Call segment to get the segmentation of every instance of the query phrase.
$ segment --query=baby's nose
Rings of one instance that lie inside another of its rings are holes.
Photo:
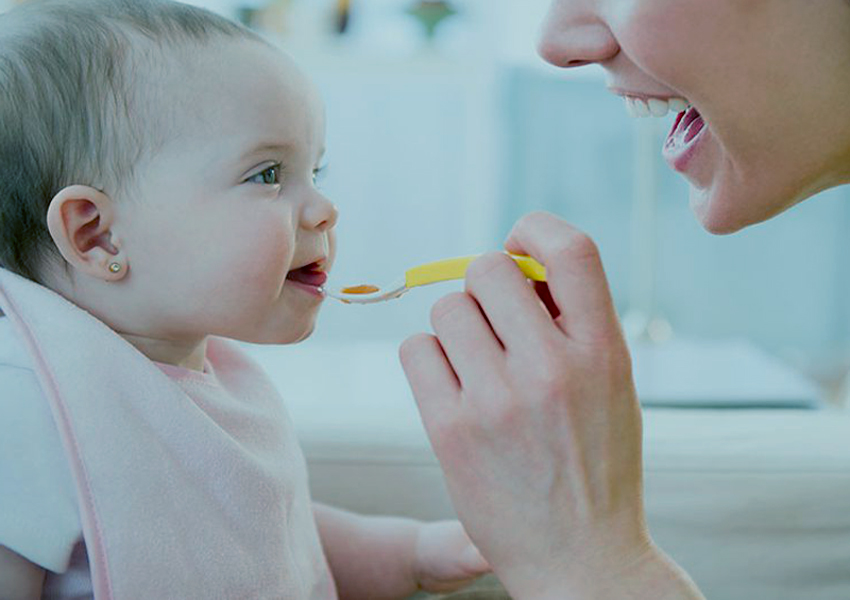
[[[301,218],[302,224],[304,228],[323,232],[333,228],[336,224],[338,219],[338,209],[330,200],[321,194],[315,193],[304,207]]]

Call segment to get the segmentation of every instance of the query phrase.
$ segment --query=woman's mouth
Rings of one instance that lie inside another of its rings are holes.
[[[682,97],[659,98],[655,97],[640,97],[621,92],[628,113],[633,117],[664,117],[670,112],[678,113],[673,126],[665,141],[662,151],[664,158],[674,170],[683,173],[688,169],[692,159],[696,153],[700,142],[705,136],[701,135],[708,129],[702,117],[696,108],[686,99]]]
[[[627,95],[622,95],[626,108],[629,115],[636,118],[653,117],[660,118],[664,117],[670,112],[679,113],[687,110],[689,104],[686,99],[678,97],[673,97],[665,99],[659,98],[643,98]]]
[[[672,112],[676,115],[673,125],[664,141],[661,153],[664,159],[673,170],[685,176],[694,189],[703,189],[711,185],[717,160],[717,152],[711,127],[706,123],[699,110],[685,97],[659,97],[613,88],[609,88],[624,99],[627,111],[633,117],[663,117]]]
[[[324,295],[321,289],[327,281],[328,277],[321,260],[292,270],[287,273],[286,280],[292,283],[297,287],[315,295],[323,297]]]
[[[690,163],[697,151],[700,142],[704,136],[700,135],[707,129],[702,117],[695,107],[691,106],[685,111],[679,114],[665,142],[663,149],[663,156],[670,166],[678,172],[683,173],[687,170]]]

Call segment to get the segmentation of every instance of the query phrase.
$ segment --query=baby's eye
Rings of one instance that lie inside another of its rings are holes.
[[[277,185],[281,183],[281,172],[282,168],[280,164],[276,164],[269,167],[246,180],[246,182],[267,185]]]

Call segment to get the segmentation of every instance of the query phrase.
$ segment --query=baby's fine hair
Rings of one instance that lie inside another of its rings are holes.
[[[73,184],[87,185],[113,196],[119,195],[132,182],[135,165],[167,140],[168,101],[154,101],[158,98],[157,73],[164,73],[170,56],[189,53],[198,47],[221,38],[249,39],[265,43],[260,36],[240,25],[206,10],[167,0],[35,0],[0,16],[0,266],[43,284],[42,269],[49,258],[60,258],[45,223],[50,200],[63,188]]]

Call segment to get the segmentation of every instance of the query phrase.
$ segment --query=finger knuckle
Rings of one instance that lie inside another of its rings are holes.
[[[550,214],[543,211],[533,211],[521,217],[514,225],[510,233],[510,237],[522,237],[528,232],[534,231],[538,223],[547,218]]]
[[[423,423],[431,439],[436,443],[443,443],[443,440],[450,440],[455,436],[457,428],[456,419],[451,418],[449,414],[442,414],[440,418],[430,419],[423,419]]]
[[[533,225],[542,221],[546,221],[552,218],[552,214],[546,211],[540,210],[536,210],[528,213],[520,219],[519,223],[524,226]]]
[[[555,247],[554,254],[556,260],[575,261],[600,261],[600,253],[597,245],[590,236],[582,232],[577,231],[567,236]]]
[[[628,349],[623,341],[619,339],[619,343],[614,343],[608,344],[600,350],[596,360],[605,370],[619,378],[631,377],[632,366],[631,357]]]
[[[471,298],[465,292],[456,292],[447,295],[439,299],[434,305],[431,311],[431,322],[435,326],[455,317],[459,313],[461,313],[471,307]]]
[[[482,386],[476,389],[467,391],[471,405],[485,407],[489,410],[493,407],[503,406],[510,403],[512,400],[511,388],[509,383],[500,378],[493,378],[486,386]]]
[[[453,448],[462,443],[468,438],[468,422],[463,416],[463,412],[459,410],[440,415],[440,417],[425,423],[428,434],[433,444],[442,450],[454,454]]]
[[[399,348],[398,352],[400,361],[404,364],[409,364],[421,351],[432,343],[432,336],[425,333],[419,333],[409,337],[403,341]]]
[[[515,429],[517,425],[523,418],[527,409],[523,403],[517,402],[515,397],[511,396],[510,401],[506,401],[494,403],[493,408],[482,414],[476,424],[479,429],[487,435],[499,434],[510,435],[511,431]]]
[[[467,280],[472,283],[479,281],[487,277],[492,273],[508,266],[509,260],[503,253],[497,252],[490,252],[481,256],[472,262],[468,268],[466,274]]]
[[[530,381],[537,390],[545,397],[555,395],[563,389],[567,371],[567,365],[562,363],[557,363],[550,358],[543,361],[533,368],[530,374]]]
[[[568,377],[569,363],[560,348],[551,342],[542,346],[541,351],[525,369],[527,373],[528,384],[541,395],[548,396],[558,393],[564,389]]]

